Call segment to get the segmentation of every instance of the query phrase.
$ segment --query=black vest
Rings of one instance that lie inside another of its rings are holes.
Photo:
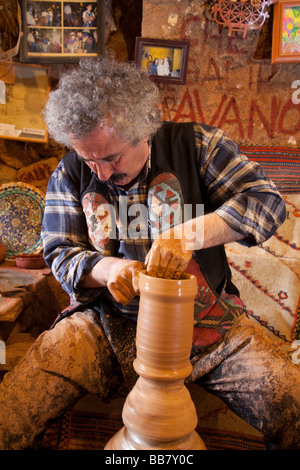
[[[169,173],[175,176],[180,184],[184,204],[192,204],[194,216],[196,204],[204,204],[205,213],[211,212],[211,206],[206,196],[206,191],[200,178],[198,165],[193,123],[171,123],[164,124],[152,139],[151,160],[151,167],[148,175],[150,187],[153,180],[160,174]],[[195,257],[208,284],[214,293],[220,294],[223,289],[228,293],[232,293],[238,295],[238,291],[231,281],[231,274],[224,247],[224,245],[195,251]],[[100,182],[98,178],[73,150],[64,157],[63,161],[69,178],[76,188],[81,198],[88,192],[98,192],[107,200],[109,199],[107,187],[105,183]]]

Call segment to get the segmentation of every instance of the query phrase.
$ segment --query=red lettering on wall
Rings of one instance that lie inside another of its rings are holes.
[[[165,96],[161,104],[162,106],[162,112],[163,120],[168,121],[173,120],[172,117],[172,112],[176,112],[176,106],[175,108],[176,102],[175,97],[173,96]]]
[[[220,115],[222,108],[227,99],[227,95],[223,94],[221,98],[221,100],[216,110],[216,111],[209,122],[209,125],[213,126],[216,125],[217,120]]]
[[[177,107],[176,94],[165,96],[162,102],[162,111],[164,120],[183,121],[195,121],[204,123],[221,128],[225,125],[230,125],[238,135],[239,139],[244,140],[246,137],[251,140],[255,135],[255,129],[263,129],[266,133],[267,137],[271,139],[280,134],[287,135],[294,135],[300,131],[300,104],[296,105],[290,99],[282,106],[277,96],[269,97],[271,101],[263,106],[259,100],[252,99],[250,102],[238,102],[235,97],[224,94],[220,97],[216,97],[215,104],[215,108],[212,117],[205,108],[201,99],[201,89],[197,89],[192,90],[189,88],[184,93]],[[289,126],[286,124],[288,115]]]
[[[219,67],[216,62],[213,58],[210,58],[205,76],[204,75],[204,80],[211,80],[220,79],[221,77],[221,75]],[[211,72],[212,70],[212,74]]]
[[[174,118],[174,122],[180,121],[182,118],[186,119],[186,118],[190,121],[197,121],[196,116],[192,99],[190,94],[188,90],[184,93],[176,114]],[[184,114],[183,111],[186,105],[187,105],[188,109],[188,114]]]
[[[223,27],[215,24],[216,23],[209,21],[206,17],[204,20],[205,22],[203,36],[203,40],[205,44],[210,43],[211,45],[212,40],[217,40],[217,49],[221,51],[223,35],[220,31],[224,30],[223,29]],[[215,34],[216,29],[217,27],[218,34]],[[212,33],[209,31],[212,30]],[[225,34],[228,36],[228,33]]]
[[[218,124],[218,127],[222,128],[222,125],[223,127],[225,123],[233,124],[237,124],[239,130],[239,134],[242,139],[244,139],[244,131],[242,121],[240,117],[236,101],[234,97],[232,97],[227,104]],[[232,109],[234,116],[234,118],[229,118],[228,116],[230,113]]]
[[[254,99],[251,101],[249,115],[248,136],[250,139],[253,137],[255,120],[254,117],[256,113],[260,120],[263,126],[266,131],[269,138],[274,137],[275,132],[276,120],[279,113],[279,108],[276,96],[273,96],[271,103],[270,119],[269,123],[266,117],[265,117],[258,104]]]
[[[248,54],[248,53],[247,49],[243,46],[244,43],[238,35],[234,36],[228,36],[227,52],[233,55],[237,55]],[[240,47],[242,44],[242,48]]]
[[[293,104],[292,100],[288,100],[288,101],[283,108],[281,113],[280,114],[278,125],[278,131],[281,133],[288,135],[292,135],[296,133],[300,130],[300,105],[297,105]],[[287,115],[290,111],[294,112],[294,113],[298,114],[298,121],[294,119],[290,119],[290,122],[295,122],[294,126],[290,128],[285,128],[284,123],[284,121]]]
[[[180,30],[180,39],[183,40],[189,39],[190,41],[191,46],[194,46],[198,44],[199,42],[198,36],[196,36],[196,39],[191,39],[189,34],[186,31],[187,27],[192,23],[197,22],[199,22],[203,19],[199,16],[194,16],[187,18],[182,24]]]
[[[199,122],[204,123],[205,123],[205,119],[202,107],[201,100],[200,98],[198,89],[195,89],[193,93],[195,98],[196,106],[198,113],[199,118]]]

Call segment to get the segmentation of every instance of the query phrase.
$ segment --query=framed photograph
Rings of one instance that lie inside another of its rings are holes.
[[[20,58],[22,62],[36,62],[40,63],[63,62],[77,62],[81,57],[102,55],[104,51],[104,33],[103,4],[104,0],[84,0],[80,1],[70,0],[56,0],[52,1],[46,0],[22,0],[22,25],[23,35],[20,48]]]
[[[135,55],[135,64],[142,69],[148,71],[151,78],[155,81],[177,84],[185,84],[186,80],[189,52],[189,47],[190,45],[188,41],[179,41],[142,38],[136,38]]]
[[[42,116],[42,112],[48,97],[50,89],[48,74],[48,67],[36,64],[27,64],[8,62],[0,64],[0,72],[1,76],[0,89],[0,138],[15,140],[37,142],[44,143],[48,143],[48,135],[45,123]]]
[[[272,41],[272,63],[291,63],[300,61],[300,1],[279,0],[274,6],[273,32]]]

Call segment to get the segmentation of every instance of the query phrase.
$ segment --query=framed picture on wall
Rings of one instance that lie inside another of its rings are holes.
[[[104,31],[103,4],[104,0],[84,0],[80,1],[70,0],[22,0],[22,25],[23,35],[20,48],[20,58],[22,62],[36,62],[40,63],[63,62],[76,62],[82,57],[93,57],[103,54],[104,48]]]
[[[272,63],[291,63],[300,61],[300,1],[279,0],[274,6],[273,32],[272,37]]]
[[[189,52],[189,47],[190,45],[188,41],[179,41],[142,38],[136,38],[135,55],[135,64],[142,69],[148,71],[151,78],[155,81],[177,84],[185,84],[186,80]]]

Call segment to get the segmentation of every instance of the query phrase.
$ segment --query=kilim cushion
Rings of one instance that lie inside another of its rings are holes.
[[[280,192],[285,194],[292,193],[300,193],[300,149],[295,149],[282,147],[240,146],[241,151],[251,160],[256,161],[260,164],[269,178],[273,180]]]

